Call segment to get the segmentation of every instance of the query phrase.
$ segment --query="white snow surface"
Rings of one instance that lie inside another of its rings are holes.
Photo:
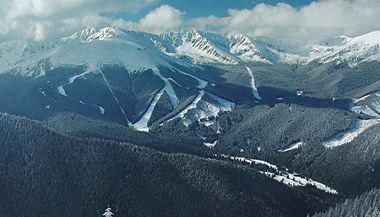
[[[191,103],[186,107],[173,118],[168,121],[175,119],[175,118],[179,118],[184,119],[186,114],[191,110],[197,108],[197,105],[201,100],[205,93],[205,91],[201,90]]]
[[[195,118],[199,123],[203,124],[207,127],[215,124],[215,118],[218,117],[221,112],[231,112],[235,106],[235,104],[231,102],[214,95],[207,92],[207,96],[210,96],[211,100],[203,100],[198,106],[196,111]]]
[[[45,76],[45,64],[52,67],[70,65],[86,65],[90,68],[95,68],[100,65],[109,64],[124,66],[132,73],[161,66],[169,68],[175,63],[186,66],[192,65],[184,56],[192,59],[194,63],[206,63],[237,64],[241,62],[260,62],[270,64],[280,63],[299,64],[304,64],[314,61],[325,63],[335,61],[353,66],[364,62],[380,60],[380,31],[376,31],[353,38],[342,36],[324,40],[318,43],[310,43],[306,45],[298,45],[269,38],[261,37],[250,37],[238,34],[220,35],[193,30],[157,35],[147,33],[137,32],[111,27],[103,28],[89,28],[76,33],[69,37],[58,40],[45,42],[9,41],[0,43],[0,73],[9,72],[21,74],[25,76]]]
[[[264,165],[272,169],[278,170],[278,167],[277,166],[262,160],[253,159],[249,159],[242,157],[228,157],[232,160],[234,160],[247,163],[252,164],[260,165]]]
[[[238,64],[238,58],[237,58],[229,52],[229,48],[226,46],[228,42],[224,36],[218,35],[210,33],[201,32],[196,30],[186,30],[184,31],[175,33],[171,33],[160,35],[162,42],[158,43],[160,47],[164,49],[168,53],[173,54],[177,56],[187,56],[191,58],[195,63],[211,63],[234,64]]]
[[[352,129],[348,131],[338,135],[332,139],[323,143],[324,146],[328,148],[334,148],[350,143],[366,130],[373,126],[380,124],[380,119],[372,119],[370,120],[358,120],[356,124],[355,128]]]
[[[162,96],[164,92],[164,89],[162,89],[156,94],[151,103],[149,107],[140,120],[133,124],[133,126],[136,130],[140,131],[149,132],[149,130],[148,123],[151,118],[153,112],[155,108],[155,107]]]
[[[96,106],[98,107],[101,114],[104,115],[105,114],[105,110],[104,107],[103,107],[99,105]]]
[[[200,90],[198,94],[190,104],[177,114],[177,115],[167,121],[171,121],[177,118],[182,118],[184,126],[188,126],[195,121],[207,127],[211,126],[215,124],[215,118],[219,116],[221,112],[230,112],[234,109],[235,105],[234,103],[221,98],[215,95],[205,92],[205,90]]]
[[[278,150],[278,152],[285,153],[283,152],[287,152],[301,148],[304,144],[303,142],[299,142],[292,144],[292,145],[285,149]]]
[[[210,149],[215,147],[217,145],[218,141],[217,140],[212,143],[205,142],[203,143],[206,147],[210,148]]]
[[[64,88],[66,86],[74,83],[78,78],[83,77],[88,74],[92,72],[92,70],[88,70],[80,74],[70,77],[68,82],[64,84],[59,86],[58,88],[58,92],[62,95],[66,97],[68,96]]]
[[[291,173],[285,172],[278,174],[273,173],[269,172],[260,172],[263,174],[277,181],[290,187],[304,187],[308,185],[312,186],[320,190],[330,194],[338,194],[338,192],[330,187],[322,183],[313,180],[308,178],[304,178],[299,176],[295,173]]]
[[[320,190],[330,194],[338,194],[338,192],[332,188],[326,185],[308,178],[301,177],[297,173],[293,172],[293,173],[288,172],[288,168],[281,169],[277,166],[265,161],[261,160],[253,159],[249,159],[242,157],[230,156],[226,155],[222,155],[222,157],[232,159],[230,160],[238,161],[250,164],[259,165],[263,165],[267,167],[271,171],[258,171],[261,173],[277,181],[290,187],[304,187],[308,185],[312,186]]]
[[[259,100],[261,100],[262,99],[260,95],[256,86],[256,82],[254,76],[254,75],[250,67],[246,67],[246,68],[248,72],[251,77],[251,83],[252,93],[255,98]]]
[[[160,66],[169,68],[172,63],[183,65],[188,65],[180,61],[161,52],[151,41],[152,34],[129,31],[112,27],[105,28],[97,29],[93,28],[84,30],[76,33],[69,37],[54,41],[46,42],[11,41],[0,43],[0,73],[8,72],[13,69],[17,69],[16,71],[26,76],[43,76],[45,71],[42,67],[45,63],[51,66],[52,69],[59,66],[70,66],[75,65],[86,66],[90,69],[96,69],[101,65],[110,64],[123,66],[131,73]]]
[[[367,34],[352,38],[341,36],[334,39],[339,42],[331,43],[327,43],[320,45],[314,45],[313,50],[310,54],[309,58],[309,62],[315,60],[322,63],[326,63],[334,61],[347,63],[351,67],[364,62],[373,61],[380,61],[380,31],[375,31]]]
[[[165,84],[164,91],[167,93],[172,104],[173,109],[177,107],[179,102],[178,98],[170,82],[170,79],[166,78],[163,76],[161,74],[158,68],[153,68],[153,70],[154,74],[160,78]]]

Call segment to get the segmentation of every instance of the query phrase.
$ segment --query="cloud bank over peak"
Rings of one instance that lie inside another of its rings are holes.
[[[103,26],[110,25],[133,30],[155,33],[162,33],[187,29],[195,29],[220,33],[239,33],[254,36],[266,36],[302,42],[341,35],[355,36],[376,30],[380,30],[380,23],[378,19],[380,15],[380,1],[376,0],[318,0],[299,8],[294,7],[286,3],[280,3],[273,5],[262,3],[246,9],[228,9],[228,16],[220,17],[214,16],[185,18],[185,12],[166,4],[162,4],[159,0],[58,0],[53,3],[49,0],[2,0],[0,4],[0,24],[0,41],[15,39],[43,40],[67,36],[78,30],[93,26]],[[152,5],[158,6],[144,15],[140,20],[134,21],[102,15],[107,13],[127,12],[131,14]],[[213,14],[212,7],[209,14]]]
[[[189,25],[204,30],[211,30],[226,33],[232,32],[245,34],[253,36],[267,36],[292,40],[298,40],[302,41],[309,40],[313,40],[340,35],[356,36],[371,31],[380,29],[380,24],[377,20],[380,15],[380,1],[376,0],[322,0],[320,1],[315,1],[310,4],[300,8],[295,8],[288,4],[284,3],[280,3],[276,5],[270,5],[262,3],[257,5],[253,9],[235,10],[229,10],[228,16],[224,17],[217,17],[213,16],[197,18],[191,20]]]
[[[136,22],[132,22],[126,21],[120,19],[114,22],[113,21],[113,25],[118,27],[132,29],[138,31],[148,32],[155,33],[165,33],[171,31],[176,31],[180,30],[184,23],[183,17],[183,13],[179,10],[168,5],[163,5],[151,11],[144,17],[140,21]]]

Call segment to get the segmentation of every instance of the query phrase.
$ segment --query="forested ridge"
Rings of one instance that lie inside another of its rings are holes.
[[[0,114],[0,146],[0,210],[3,216],[56,216],[98,216],[109,204],[118,216],[277,216],[305,216],[309,210],[318,209],[322,203],[318,198],[287,187],[262,175],[255,170],[243,165],[237,165],[230,162],[198,157],[192,155],[176,153],[171,154],[136,145],[101,139],[82,139],[66,136],[47,129],[41,123],[5,114]]]

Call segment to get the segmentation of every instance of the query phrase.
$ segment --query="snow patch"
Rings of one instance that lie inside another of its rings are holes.
[[[260,95],[256,86],[256,83],[253,73],[249,67],[246,67],[246,68],[248,72],[251,77],[251,83],[252,93],[255,98],[259,100],[261,100],[262,99]]]
[[[203,143],[206,147],[211,148],[213,148],[217,145],[218,141],[214,141],[213,143],[206,143],[208,142]]]
[[[296,173],[282,172],[280,174],[276,174],[271,172],[265,172],[261,171],[262,174],[266,175],[266,176],[275,180],[290,187],[304,187],[308,185],[312,186],[320,190],[330,194],[338,194],[338,192],[330,187],[326,185],[308,178],[304,178],[297,175]]]
[[[133,124],[133,126],[136,130],[145,132],[149,132],[149,130],[148,123],[151,118],[153,112],[155,108],[155,107],[162,96],[164,92],[164,89],[163,89],[159,91],[155,96],[147,110],[143,115],[140,120]]]
[[[105,113],[105,109],[101,106],[97,105],[97,107],[98,107],[101,114],[104,115]]]
[[[65,89],[63,88],[66,86],[74,83],[77,79],[86,75],[92,72],[90,71],[92,70],[87,70],[89,71],[86,71],[80,74],[70,77],[68,83],[63,84],[58,87],[58,92],[62,95],[66,97],[69,96],[66,93]]]
[[[267,167],[270,171],[258,171],[262,174],[266,175],[266,176],[275,180],[290,187],[304,187],[308,185],[312,186],[320,190],[330,194],[338,194],[338,192],[332,188],[326,185],[308,178],[304,178],[300,176],[296,173],[294,172],[292,173],[291,174],[286,167],[285,170],[280,170],[279,167],[268,162],[261,160],[253,159],[249,159],[242,157],[234,157],[226,155],[221,155],[222,157],[231,159],[231,160],[257,165],[263,165]]]
[[[286,152],[287,152],[301,148],[304,144],[303,142],[298,142],[293,144],[288,148],[279,150],[277,151],[283,153]]]
[[[198,103],[199,103],[203,96],[204,96],[205,92],[205,91],[202,90],[201,92],[200,90],[198,94],[191,103],[184,109],[173,118],[169,120],[172,120],[176,118],[180,118],[183,119],[187,113],[191,110],[196,108]]]
[[[67,97],[66,90],[65,92],[64,85],[61,85],[57,88],[60,95],[61,94],[63,96]]]
[[[172,105],[173,109],[174,109],[178,106],[179,102],[178,98],[168,78],[165,78],[160,72],[158,68],[154,68],[152,69],[155,75],[159,77],[163,82],[164,80],[165,85],[164,90],[168,95]]]
[[[223,156],[228,158],[232,160],[248,163],[249,164],[264,165],[272,169],[277,170],[278,170],[278,167],[275,165],[274,165],[262,160],[253,159],[249,159],[242,157],[236,157],[232,156],[230,157],[226,155],[223,155]]]
[[[334,148],[350,143],[366,130],[373,126],[380,124],[380,119],[373,119],[369,120],[358,120],[356,124],[355,128],[352,129],[344,133],[340,134],[336,136],[332,139],[323,143],[323,145],[327,148]]]

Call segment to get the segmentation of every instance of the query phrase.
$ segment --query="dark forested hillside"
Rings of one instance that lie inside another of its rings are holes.
[[[304,216],[310,211],[327,206],[316,197],[304,194],[296,189],[291,189],[262,175],[255,170],[242,165],[236,165],[229,162],[197,157],[184,154],[168,154],[144,147],[101,139],[76,139],[47,129],[40,123],[9,115],[0,114],[0,199],[0,211],[3,216],[15,217],[22,216],[53,216],[57,217],[76,216],[98,216],[109,204],[118,216],[253,216],[287,216],[291,217]]]
[[[344,202],[332,208],[325,212],[314,215],[313,217],[345,217],[349,216],[366,217],[376,217],[380,216],[380,190],[374,189],[370,191],[359,196],[354,199],[348,199]]]

